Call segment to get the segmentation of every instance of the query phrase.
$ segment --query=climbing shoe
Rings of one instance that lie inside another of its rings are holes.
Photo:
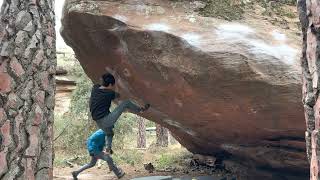
[[[108,165],[109,171],[110,172],[114,171],[113,170],[113,168],[112,167]]]
[[[120,168],[119,168],[117,173],[115,173],[118,179],[121,179],[125,174],[125,172]]]
[[[149,109],[151,105],[149,104],[145,104],[144,107],[141,108],[141,112],[143,112]]]
[[[78,180],[77,176],[78,174],[74,171],[70,174],[72,174],[73,180]]]

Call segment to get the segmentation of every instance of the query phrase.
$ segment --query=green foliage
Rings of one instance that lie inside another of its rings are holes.
[[[117,122],[114,129],[114,133],[115,133],[113,145],[114,149],[123,149],[127,144],[125,143],[129,141],[126,141],[131,138],[129,137],[133,137],[136,138],[136,135],[134,133],[133,128],[136,128],[137,126],[136,115],[126,113],[122,115]]]
[[[236,4],[234,4],[232,0],[203,0],[204,3],[205,1],[205,7],[199,9],[200,16],[201,15],[208,17],[215,17],[231,21],[234,20],[238,20],[243,18],[244,10],[244,6],[242,3]]]
[[[55,147],[61,149],[65,150],[66,152],[75,153],[82,149],[86,149],[86,140],[91,133],[96,129],[95,123],[89,119],[89,111],[88,100],[90,96],[90,92],[92,85],[91,80],[87,77],[79,63],[75,62],[70,74],[77,77],[77,84],[76,88],[73,93],[71,99],[70,111],[65,114],[60,116],[56,116],[55,121],[55,127],[54,131],[56,136],[60,136],[55,143]]]
[[[279,2],[283,4],[288,5],[294,6],[298,3],[297,2],[296,0],[280,0]]]
[[[93,84],[92,82],[84,72],[81,66],[79,64],[78,66],[74,66],[74,69],[70,73],[76,77],[77,77],[77,86],[75,90],[73,92],[71,101],[71,105],[70,110],[71,108],[71,114],[75,115],[79,119],[87,119],[90,117],[88,113],[89,113],[89,101],[91,90]]]
[[[128,164],[134,166],[138,164],[141,164],[143,159],[143,152],[136,150],[132,149],[128,149],[124,151],[117,151],[113,156],[114,161],[118,164]]]
[[[53,162],[54,167],[64,167],[65,165],[65,160],[62,158],[64,157],[62,157],[58,155],[59,156],[56,155],[54,159],[54,164]]]
[[[157,158],[156,164],[157,168],[161,168],[159,169],[165,168],[169,166],[170,166],[175,163],[175,156],[168,154],[162,154],[158,160]]]
[[[279,16],[282,17],[295,18],[296,16],[296,14],[292,12],[287,10],[280,4],[276,5],[273,5],[271,8],[274,13]]]
[[[61,66],[62,67],[69,72],[71,72],[75,67],[80,68],[81,68],[79,64],[79,63],[75,57],[73,53],[69,52],[63,52],[65,53],[57,54],[57,62],[58,66]]]
[[[144,122],[146,123],[145,126],[148,127],[155,127],[156,125],[156,123],[152,121],[147,120],[147,121]]]
[[[165,153],[160,154],[160,155],[156,160],[155,165],[157,169],[161,169],[165,168],[172,167],[172,165],[181,165],[181,166],[185,163],[184,160],[186,159],[190,159],[192,155],[191,153],[184,149],[180,149],[172,152],[168,151]]]
[[[75,152],[72,154],[65,154],[67,153],[60,151],[62,150],[55,151],[54,167],[65,167],[69,166],[67,162],[69,162],[75,164],[85,164],[89,162],[91,158],[92,157],[88,156],[86,152],[79,151]]]
[[[288,0],[277,1],[273,1],[259,0],[259,3],[267,10],[262,14],[269,16],[270,16],[273,14],[274,14],[280,17],[296,18],[297,17],[296,13],[295,13],[291,11],[284,7],[287,5],[291,5],[290,6],[296,5],[296,1]]]
[[[96,128],[95,124],[87,120],[79,120],[75,115],[71,114],[67,114],[60,116],[56,116],[54,125],[55,129],[54,129],[56,141],[54,142],[55,148],[62,150],[63,150],[67,153],[76,153],[80,151],[78,150],[85,150],[86,146],[86,140],[88,137]]]
[[[276,15],[281,17],[296,18],[296,13],[292,12],[285,8],[283,7],[286,5],[292,6],[296,5],[296,0],[284,0],[276,1],[266,0],[250,1],[250,2],[242,0],[202,0],[205,4],[206,5],[202,8],[198,9],[200,15],[208,17],[215,17],[227,20],[229,21],[238,20],[242,19],[244,14],[246,10],[252,9],[252,5],[256,3],[260,4],[262,6],[267,10],[264,14],[265,15],[269,15],[272,13],[276,14]]]

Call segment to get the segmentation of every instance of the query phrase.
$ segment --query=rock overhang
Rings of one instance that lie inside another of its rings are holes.
[[[171,11],[164,15],[165,8],[160,9],[158,13],[145,16],[145,6],[132,5],[133,7],[124,9],[120,3],[105,1],[96,1],[90,4],[69,1],[64,12],[62,35],[67,42],[74,50],[85,71],[93,81],[98,82],[102,73],[111,68],[117,72],[118,88],[125,97],[134,99],[140,102],[148,102],[152,104],[151,111],[143,115],[169,128],[183,145],[193,152],[208,154],[215,154],[221,152],[227,152],[237,157],[244,157],[264,165],[276,168],[294,169],[302,164],[305,172],[307,164],[304,154],[304,135],[305,125],[303,119],[303,111],[300,94],[301,84],[298,56],[299,48],[294,41],[278,30],[263,31],[238,23],[230,23],[194,16],[182,16],[180,12],[176,16],[170,16]],[[266,154],[266,159],[275,157],[275,161],[259,160],[258,153]],[[286,162],[275,155],[280,151],[287,156]],[[142,10],[137,13],[137,6]],[[129,3],[122,5],[131,7]],[[160,17],[169,17],[168,20]]]

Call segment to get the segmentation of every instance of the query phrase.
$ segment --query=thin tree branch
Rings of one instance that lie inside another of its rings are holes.
[[[60,133],[56,138],[54,138],[53,142],[55,142],[66,130],[71,124],[72,123],[68,123],[63,129]]]

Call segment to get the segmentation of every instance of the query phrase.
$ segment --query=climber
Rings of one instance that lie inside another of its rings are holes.
[[[78,170],[77,171],[73,171],[72,174],[74,180],[77,180],[77,176],[83,171],[90,168],[94,167],[96,164],[98,159],[102,159],[102,160],[106,161],[109,167],[110,171],[113,171],[118,178],[119,179],[125,175],[124,171],[116,166],[113,161],[109,154],[104,154],[103,149],[105,145],[105,138],[106,134],[103,130],[99,129],[90,136],[87,141],[87,148],[89,153],[91,157],[91,159],[90,163],[85,165]]]
[[[102,76],[102,85],[97,84],[93,86],[91,93],[90,102],[90,110],[93,120],[96,120],[97,126],[105,132],[107,137],[106,148],[106,152],[113,155],[112,146],[112,141],[114,134],[113,129],[116,122],[122,113],[127,109],[128,109],[136,113],[141,113],[147,110],[150,106],[150,104],[145,104],[144,107],[140,107],[131,101],[130,100],[126,100],[120,103],[114,110],[115,111],[110,112],[109,109],[113,100],[120,97],[119,93],[115,92],[115,79],[113,75],[109,73],[107,73]]]

